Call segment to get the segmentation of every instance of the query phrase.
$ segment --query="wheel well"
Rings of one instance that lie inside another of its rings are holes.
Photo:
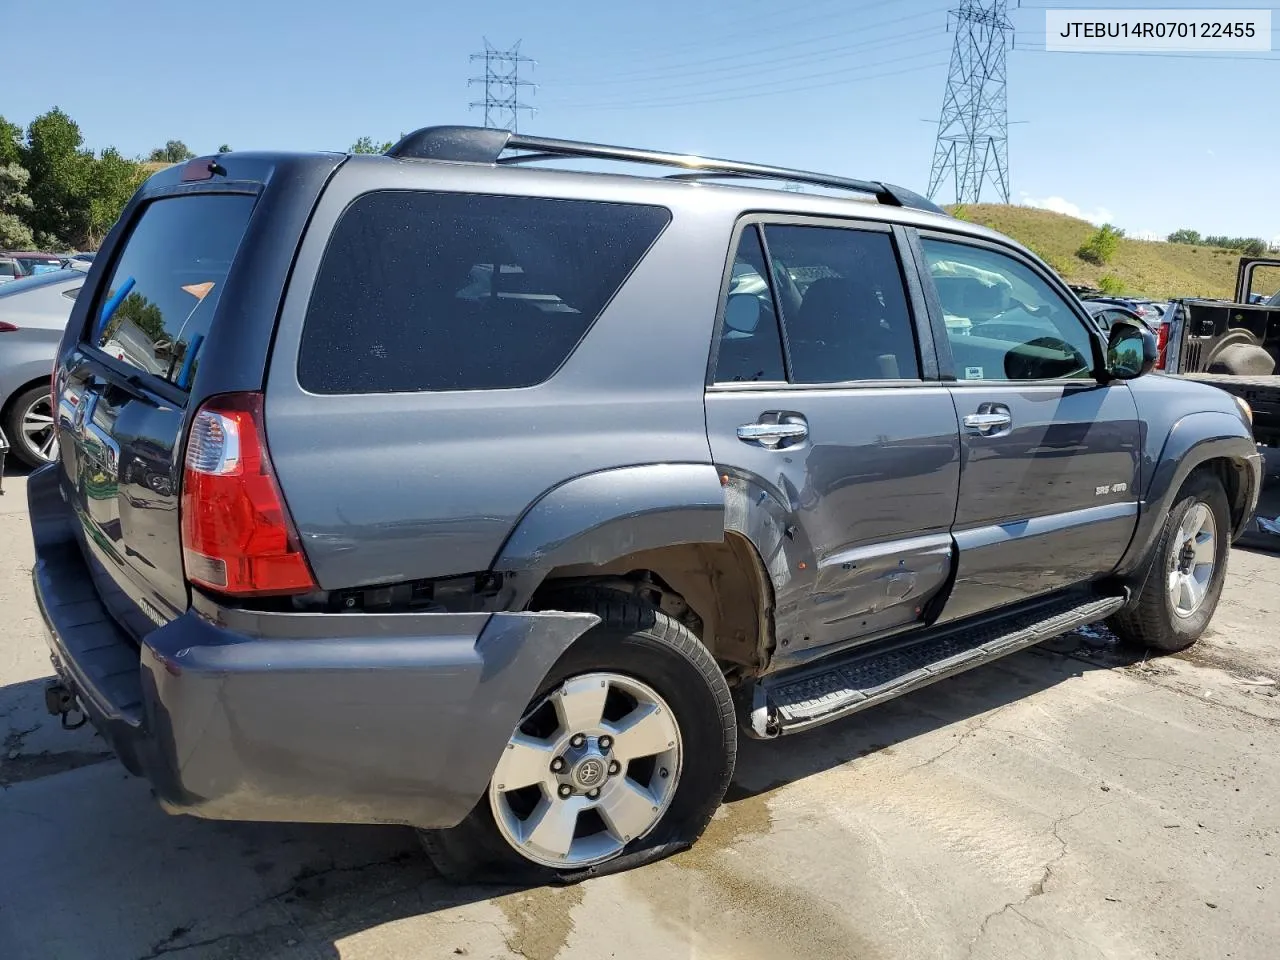
[[[1213,458],[1197,466],[1188,477],[1188,480],[1200,472],[1214,477],[1221,482],[1227,494],[1233,528],[1237,528],[1242,521],[1245,507],[1244,486],[1246,482],[1244,472],[1247,468],[1237,461],[1229,458]]]
[[[549,596],[570,586],[606,586],[641,595],[670,615],[688,625],[710,651],[731,681],[757,675],[773,653],[773,596],[770,582],[754,546],[741,535],[729,532],[721,543],[686,544],[634,552],[602,565],[573,565],[553,569],[533,596],[530,606],[546,604]]]
[[[0,418],[7,419],[18,397],[36,387],[49,384],[49,376],[35,378],[16,387],[5,400],[0,409]]]

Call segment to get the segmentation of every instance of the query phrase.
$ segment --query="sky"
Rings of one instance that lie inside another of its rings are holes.
[[[643,2],[480,0],[451,7],[429,0],[205,0],[99,0],[0,41],[0,115],[21,125],[57,104],[81,125],[87,146],[141,156],[170,139],[181,139],[200,154],[226,143],[237,149],[346,149],[362,135],[385,141],[422,125],[484,122],[470,104],[484,92],[467,81],[484,70],[469,57],[489,44],[530,56],[520,73],[536,84],[521,95],[537,112],[520,116],[521,132],[741,159],[892,182],[925,192],[952,43],[945,0],[649,0]],[[1009,8],[1017,39],[1007,58],[1011,200],[1117,224],[1131,235],[1164,235],[1178,228],[1280,240],[1280,53],[1200,56],[1045,53],[1045,0]],[[29,0],[0,0],[0,24],[33,24]],[[1125,8],[1231,7],[1225,4],[1125,0]],[[1048,6],[1081,7],[1089,4],[1048,0]]]

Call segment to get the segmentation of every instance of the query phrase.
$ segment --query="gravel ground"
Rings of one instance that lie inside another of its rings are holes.
[[[164,815],[154,804],[145,783],[127,775],[89,728],[65,733],[43,712],[42,689],[49,665],[28,578],[31,559],[22,476],[9,475],[0,507],[0,956],[7,960],[270,957],[387,960],[394,958],[815,958],[1276,958],[1280,950],[1280,555],[1234,550],[1226,593],[1208,636],[1188,654],[1151,660],[1120,650],[1102,630],[1081,631],[807,735],[772,743],[744,742],[735,783],[708,835],[691,852],[635,872],[566,889],[504,890],[448,887],[434,876],[408,831],[396,828],[217,823]]]

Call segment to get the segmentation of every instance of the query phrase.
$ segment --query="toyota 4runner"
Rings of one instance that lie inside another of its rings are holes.
[[[639,864],[691,844],[708,824],[731,779],[739,734],[771,739],[810,729],[1090,622],[1106,620],[1122,640],[1167,652],[1195,643],[1217,606],[1230,548],[1255,506],[1262,474],[1246,404],[1213,387],[1152,374],[1157,344],[1142,325],[1116,322],[1105,337],[1066,285],[1027,250],[895,186],[754,165],[456,127],[417,130],[384,155],[237,153],[201,158],[154,174],[131,200],[89,271],[62,341],[52,383],[61,457],[29,477],[35,588],[56,666],[47,704],[68,726],[89,719],[168,810],[213,818],[411,824],[444,874],[453,878],[574,879]],[[665,177],[529,167],[574,157],[677,169]]]

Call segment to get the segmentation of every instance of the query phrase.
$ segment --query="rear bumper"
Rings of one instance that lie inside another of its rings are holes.
[[[55,466],[32,473],[28,485],[36,557],[33,580],[56,671],[129,770],[150,780],[165,809],[219,819],[391,823],[447,828],[463,818],[483,794],[509,735],[549,669],[571,642],[599,621],[594,615],[577,613],[421,614],[263,614],[222,608],[199,596],[190,610],[136,642],[115,623],[99,600],[68,510],[58,491]]]

